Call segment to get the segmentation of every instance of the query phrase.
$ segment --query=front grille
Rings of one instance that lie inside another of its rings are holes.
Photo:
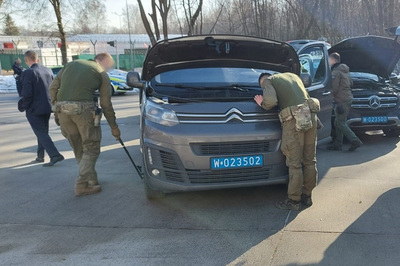
[[[274,150],[277,142],[263,141],[258,142],[222,143],[211,143],[191,144],[192,149],[196,155],[205,156],[227,155],[246,154],[254,154],[270,152]]]
[[[159,151],[160,156],[163,167],[164,168],[168,169],[177,170],[179,169],[178,166],[176,159],[175,159],[173,154],[168,152],[163,151]]]
[[[366,97],[355,97],[353,100],[352,104],[352,108],[357,109],[373,109],[371,110],[386,109],[393,108],[397,106],[398,98],[393,96],[389,96],[381,97],[373,95],[374,96]]]
[[[231,122],[242,123],[251,123],[273,121],[279,121],[277,112],[248,113],[244,113],[239,110],[235,108],[233,108],[224,113],[212,113],[207,114],[207,113],[202,114],[182,113],[177,113],[177,116],[181,124],[222,124]]]
[[[151,149],[151,152],[153,157],[154,165],[157,166],[156,168],[160,170],[164,173],[163,176],[168,180],[178,182],[184,182],[184,168],[180,160],[176,155],[166,151]]]
[[[194,184],[225,183],[233,182],[265,180],[269,179],[271,169],[266,167],[262,168],[255,168],[233,169],[228,170],[208,171],[202,171],[186,170],[189,177],[190,182]]]

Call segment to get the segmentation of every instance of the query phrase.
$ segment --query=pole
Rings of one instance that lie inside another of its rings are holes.
[[[141,178],[142,180],[143,178],[143,174],[141,166],[137,166],[130,154],[126,147],[121,138],[119,138],[119,141],[126,153],[133,165],[138,174]]]
[[[56,61],[56,65],[58,66],[59,65],[58,62],[58,54],[57,47],[58,41],[56,40],[51,39],[51,41],[53,44],[55,49]]]
[[[90,40],[90,41],[92,44],[94,48],[94,53],[96,56],[96,48],[97,40],[95,41]]]
[[[134,61],[133,56],[132,45],[131,28],[129,14],[128,5],[128,1],[126,0],[127,19],[128,25],[129,40],[130,50],[130,57],[131,69],[134,69]]]
[[[117,69],[120,69],[119,55],[118,52],[118,44],[116,39],[115,41],[115,45],[116,53],[117,65]]]
[[[18,57],[18,45],[20,41],[15,42],[14,40],[11,41],[14,43],[15,47],[16,57]]]

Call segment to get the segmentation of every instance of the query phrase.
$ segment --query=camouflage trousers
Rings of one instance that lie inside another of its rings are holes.
[[[95,166],[100,153],[101,131],[101,127],[95,127],[93,113],[91,110],[87,110],[79,115],[69,115],[61,113],[59,115],[59,119],[62,133],[68,140],[74,152],[75,157],[79,164],[79,176],[75,184],[88,184],[89,180],[93,184],[98,184],[96,169],[95,171]]]
[[[313,123],[313,127],[306,131],[297,131],[295,127],[296,123],[294,119],[283,123],[282,140],[281,150],[286,157],[286,163],[289,169],[288,198],[297,201],[301,201],[301,195],[304,194],[310,196],[317,182],[317,176],[318,174],[316,164],[317,125],[317,116],[313,114],[312,117]]]

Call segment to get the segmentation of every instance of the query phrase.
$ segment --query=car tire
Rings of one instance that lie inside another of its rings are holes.
[[[146,176],[143,180],[144,182],[144,186],[145,192],[147,199],[152,200],[160,199],[161,198],[165,197],[165,193],[164,193],[160,191],[155,190],[150,187],[146,180]]]
[[[399,137],[400,135],[400,130],[398,129],[390,129],[388,130],[384,130],[384,134],[388,137]]]

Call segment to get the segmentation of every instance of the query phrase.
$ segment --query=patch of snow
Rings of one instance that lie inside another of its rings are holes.
[[[4,76],[0,75],[0,93],[12,93],[17,92],[16,86],[16,82],[14,76],[10,75]]]

